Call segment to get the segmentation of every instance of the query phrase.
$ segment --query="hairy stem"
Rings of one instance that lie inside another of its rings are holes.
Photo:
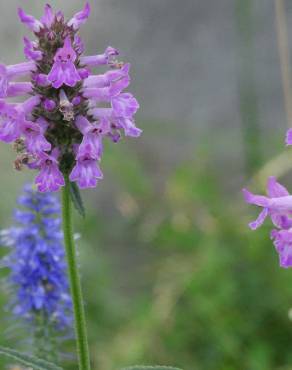
[[[62,208],[63,222],[64,240],[67,258],[69,279],[74,312],[75,330],[77,350],[78,356],[79,370],[90,370],[90,361],[86,326],[85,315],[81,286],[77,263],[72,224],[72,205],[71,203],[69,181],[68,176],[65,176],[66,184],[62,191]]]

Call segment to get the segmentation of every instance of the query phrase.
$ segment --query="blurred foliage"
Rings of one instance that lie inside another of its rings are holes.
[[[279,269],[277,255],[270,240],[268,223],[254,233],[247,228],[248,221],[256,216],[256,210],[244,206],[240,194],[229,194],[221,180],[226,170],[216,167],[214,161],[203,153],[196,159],[175,165],[169,173],[157,182],[158,174],[150,171],[146,157],[133,156],[133,151],[125,144],[106,151],[103,167],[107,173],[97,192],[85,192],[85,205],[88,213],[84,220],[76,213],[76,231],[82,234],[78,244],[88,320],[88,325],[94,369],[113,370],[137,364],[155,364],[170,365],[188,370],[292,370],[292,354],[290,350],[292,339],[292,278],[290,270]],[[2,310],[0,344],[13,346],[21,350],[30,347],[25,341],[15,341],[15,337],[24,337],[18,327],[11,329],[8,313]],[[68,354],[73,351],[74,345],[70,340],[63,343],[63,350],[68,370],[75,369],[72,359]],[[0,296],[0,304],[4,306],[6,300],[4,292]],[[1,220],[8,218],[2,213]]]
[[[95,327],[96,333],[91,330],[92,346],[96,367],[106,370],[113,370],[119,367],[139,363],[149,364],[153,363],[173,365],[184,369],[225,370],[259,370],[292,369],[292,356],[289,345],[292,340],[291,294],[292,278],[290,271],[279,268],[277,255],[269,238],[269,224],[256,232],[252,232],[246,227],[249,220],[245,213],[242,199],[226,194],[217,180],[218,171],[204,158],[179,165],[159,189],[149,184],[149,178],[136,161],[126,157],[124,152],[108,160],[110,167],[116,172],[116,157],[126,158],[118,177],[119,192],[114,203],[120,214],[115,216],[111,223],[104,223],[100,245],[116,244],[120,250],[113,251],[128,262],[128,266],[120,272],[109,271],[120,283],[108,281],[110,290],[117,295],[109,298],[109,292],[103,292],[107,298],[107,309],[101,302],[98,310],[93,309],[96,296],[88,303],[91,313],[89,328]],[[116,217],[123,220],[119,230]],[[121,280],[125,284],[119,292],[114,286],[121,287]],[[86,292],[90,297],[90,289]]]

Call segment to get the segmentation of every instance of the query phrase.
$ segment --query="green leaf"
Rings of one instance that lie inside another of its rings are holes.
[[[85,217],[85,210],[80,192],[78,187],[75,182],[70,182],[70,192],[71,198],[75,208],[79,213],[82,217]]]
[[[134,366],[121,369],[122,370],[182,370],[177,368],[166,366],[145,366],[137,365],[139,366]]]
[[[17,351],[16,350],[0,346],[0,355],[3,355],[23,365],[31,367],[34,370],[63,370],[62,368],[56,365],[46,361],[33,356],[28,355],[28,354]]]

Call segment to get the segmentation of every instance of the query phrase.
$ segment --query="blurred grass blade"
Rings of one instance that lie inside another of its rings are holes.
[[[0,346],[0,355],[6,356],[7,357],[23,365],[31,367],[34,370],[63,370],[62,368],[56,365],[46,361],[33,356],[28,355],[28,354],[16,351],[16,350]]]
[[[177,368],[166,366],[131,366],[133,367],[129,367],[121,369],[122,370],[182,370]]]
[[[259,117],[258,99],[255,74],[255,54],[254,43],[256,18],[254,20],[254,1],[250,0],[236,0],[235,5],[235,12],[238,41],[238,81],[239,105],[242,129],[243,145],[245,159],[246,175],[251,176],[262,163],[261,156],[261,145]]]
[[[77,210],[82,217],[85,217],[85,210],[80,192],[78,187],[75,182],[70,182],[70,192],[71,198],[76,210]]]

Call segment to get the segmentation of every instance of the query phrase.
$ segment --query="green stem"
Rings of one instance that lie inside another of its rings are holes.
[[[62,208],[63,222],[64,240],[67,258],[70,286],[74,312],[75,330],[77,350],[78,356],[79,370],[90,370],[90,361],[88,345],[85,315],[81,286],[76,257],[76,252],[74,243],[74,239],[72,223],[72,205],[71,203],[69,181],[67,175],[65,178],[66,184],[62,191]]]

